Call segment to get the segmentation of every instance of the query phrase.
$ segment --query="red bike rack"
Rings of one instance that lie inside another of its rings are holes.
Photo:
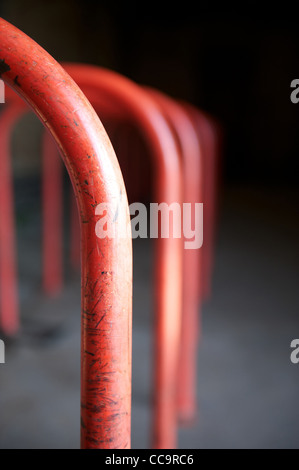
[[[157,244],[157,266],[156,273],[159,277],[156,282],[157,289],[157,302],[161,312],[157,317],[157,335],[158,351],[156,361],[156,382],[155,393],[156,401],[154,421],[154,447],[167,448],[176,447],[176,420],[175,389],[180,321],[180,294],[181,290],[180,267],[181,254],[179,249],[180,240],[167,240],[160,239]],[[157,199],[161,194],[164,202],[173,198],[175,202],[180,202],[180,176],[176,168],[179,168],[177,152],[174,142],[172,133],[158,109],[150,98],[145,99],[136,105],[138,111],[126,111],[128,97],[132,92],[131,87],[138,87],[120,77],[125,83],[130,85],[123,99],[124,104],[121,113],[128,113],[140,125],[138,113],[142,105],[141,115],[145,115],[141,126],[150,144],[155,159],[155,166],[159,165],[158,177],[162,183],[157,182]],[[62,272],[58,267],[60,262],[59,245],[61,238],[61,231],[59,198],[53,190],[62,175],[59,163],[53,154],[53,142],[49,135],[45,134],[43,141],[44,154],[43,163],[43,174],[48,178],[43,182],[44,204],[44,257],[45,261],[44,270],[44,277],[47,292],[51,291],[51,284],[56,287],[55,274]],[[111,112],[111,105],[107,99],[100,98],[98,82],[94,90],[83,85],[78,80],[81,86],[94,105],[102,111],[99,113]],[[165,334],[169,329],[169,321],[172,325],[172,336]],[[164,172],[168,175],[168,186],[165,182]],[[112,95],[117,85],[117,81],[112,88]],[[165,280],[164,284],[160,283],[161,275]],[[53,252],[53,242],[58,249]],[[172,290],[176,293],[176,298],[171,294]],[[172,307],[169,301],[171,295],[172,301]],[[52,272],[51,266],[57,267]],[[159,164],[161,158],[164,165]],[[141,91],[141,96],[146,94]],[[114,74],[116,81],[118,76]],[[120,98],[116,97],[117,103]]]
[[[196,414],[196,362],[198,342],[198,336],[200,332],[199,310],[200,300],[198,285],[202,282],[202,272],[201,249],[183,250],[183,288],[182,327],[180,343],[180,359],[177,384],[178,390],[178,409],[180,420],[186,423],[194,421]],[[175,135],[181,156],[184,182],[184,202],[196,203],[203,201],[203,168],[201,143],[198,138],[197,129],[189,114],[183,107],[154,90],[146,90],[159,105]],[[100,86],[95,87],[95,95],[91,92],[76,74],[66,66],[66,68],[86,94],[103,119],[105,115],[104,109],[111,107],[106,113],[121,115],[119,108],[115,108],[109,100],[105,105],[101,102],[105,97]],[[78,70],[81,65],[71,65]],[[86,66],[82,66],[83,73]],[[156,390],[157,395],[161,390]]]
[[[49,129],[61,151],[74,188],[80,214],[82,265],[82,327],[81,350],[81,447],[86,448],[130,448],[131,386],[131,318],[132,290],[132,249],[130,237],[106,238],[100,241],[96,235],[95,228],[98,218],[95,213],[95,208],[101,201],[110,202],[118,200],[120,192],[125,196],[125,188],[117,160],[107,135],[96,114],[77,85],[54,59],[29,37],[4,20],[0,18],[0,77],[29,103],[44,125]],[[129,222],[129,212],[126,206],[124,217],[119,217],[114,221],[119,227],[119,233],[127,233]]]
[[[16,121],[26,110],[26,105],[19,100],[21,102],[15,102],[5,107],[0,116],[0,146],[1,150],[0,167],[0,200],[1,212],[0,235],[0,312],[1,327],[7,335],[12,335],[16,333],[19,323],[19,308],[17,278],[16,267],[16,253],[15,230],[12,181],[10,159],[10,141],[12,128]]]
[[[155,177],[154,176],[156,201],[169,203],[181,201],[181,190],[180,159],[172,132],[154,100],[141,88],[129,80],[113,72],[92,66],[72,64],[64,64],[65,69],[75,80],[102,118],[108,115],[116,118],[124,116],[142,131],[150,150],[154,165]],[[155,334],[154,389],[153,448],[174,448],[177,444],[177,423],[176,400],[177,367],[181,321],[181,275],[182,241],[171,237],[167,239],[158,238],[156,245],[155,280],[156,306],[155,317],[156,321]]]
[[[196,362],[198,335],[200,331],[199,310],[201,299],[208,295],[212,264],[213,235],[215,228],[215,132],[210,120],[198,110],[188,105],[182,106],[154,90],[147,90],[153,101],[157,103],[170,128],[167,132],[177,139],[176,154],[172,151],[172,159],[177,160],[180,154],[184,183],[183,202],[202,202],[204,186],[204,200],[207,205],[205,213],[207,225],[204,238],[206,247],[202,250],[183,250],[183,322],[177,315],[176,332],[171,341],[165,341],[161,332],[163,328],[163,320],[158,323],[156,331],[157,356],[155,362],[156,366],[154,432],[154,447],[161,448],[176,447],[176,427],[175,398],[177,393],[179,418],[184,422],[193,422],[196,412]],[[124,116],[134,120],[144,133],[153,153],[158,182],[157,201],[159,193],[159,171],[157,167],[161,166],[159,151],[152,139],[157,130],[153,124],[145,122],[152,119],[150,112],[140,124],[140,110],[134,101],[130,109],[127,95],[135,94],[138,87],[133,83],[114,73],[94,67],[68,64],[64,67],[75,80],[96,109],[101,118],[106,115]],[[61,188],[62,165],[60,161],[53,153],[57,151],[50,133],[45,133],[43,141],[43,177],[44,269],[43,280],[44,288],[47,293],[55,293],[60,290],[62,285],[61,244],[62,239]],[[71,260],[74,267],[77,263],[79,242],[75,239],[78,233],[76,226],[78,218],[72,216]],[[17,315],[4,316],[3,329],[14,331],[17,325]],[[181,323],[180,353],[177,383],[175,387],[175,359],[178,346],[178,331]],[[158,305],[165,305],[163,299],[166,291],[157,281],[156,287]],[[122,97],[122,92],[115,91],[118,79],[122,82],[124,90],[129,83],[129,90]],[[168,358],[170,369],[166,366],[161,371],[160,364],[163,357]],[[24,110],[17,99],[15,117]],[[6,126],[12,126],[14,120],[8,117]],[[97,71],[95,80],[91,79],[92,69]],[[112,88],[104,82],[112,79],[113,84]],[[11,300],[10,310],[18,311]],[[157,262],[158,272],[167,272],[162,268]],[[103,82],[99,83],[99,74],[104,74]],[[179,306],[180,288],[176,293]],[[167,332],[166,325],[171,323],[164,323],[164,336]],[[9,278],[12,286],[14,277],[13,273]],[[203,174],[209,178],[203,184]],[[169,397],[163,403],[160,396]],[[170,358],[169,353],[171,343],[173,352]],[[160,245],[165,252],[162,243],[158,242],[158,254]],[[74,203],[70,212],[75,215]],[[143,114],[148,113],[147,103]],[[180,199],[178,189],[176,202]],[[180,262],[176,253],[177,266]],[[143,105],[142,93],[139,97]],[[7,306],[1,311],[9,311]],[[155,137],[161,139],[161,134]],[[10,230],[13,234],[13,224]],[[14,264],[12,257],[10,264]]]
[[[184,423],[194,422],[197,408],[196,389],[197,354],[198,342],[200,331],[199,311],[200,307],[200,299],[198,293],[198,287],[202,282],[202,274],[201,247],[194,249],[183,248],[183,289],[182,318],[178,375],[178,412],[180,421]],[[183,203],[189,203],[194,211],[195,204],[203,201],[203,162],[197,134],[192,121],[185,109],[173,100],[161,93],[154,90],[148,90],[155,98],[175,132],[181,153],[184,185],[183,194]],[[184,243],[188,243],[188,239],[184,236]]]
[[[188,103],[183,104],[193,122],[197,133],[199,143],[202,150],[204,179],[203,190],[204,214],[204,241],[202,253],[202,258],[204,277],[203,275],[202,282],[199,286],[201,290],[200,297],[204,300],[210,299],[212,288],[212,277],[214,261],[214,256],[215,238],[218,214],[217,212],[221,169],[220,154],[221,128],[218,123],[207,114]]]
[[[63,169],[61,159],[58,154],[56,144],[51,134],[44,132],[42,140],[42,216],[43,230],[42,241],[43,245],[42,250],[43,254],[42,271],[42,277],[43,289],[46,294],[52,296],[57,294],[61,291],[63,284],[63,248],[62,244],[63,238]],[[76,211],[77,228],[77,239],[78,247],[80,247],[80,240],[79,235],[80,231],[78,213],[75,201],[75,197],[72,197],[74,209],[72,210]],[[80,258],[80,251],[77,256]]]

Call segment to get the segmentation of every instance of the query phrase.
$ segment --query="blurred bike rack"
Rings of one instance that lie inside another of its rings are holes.
[[[202,260],[202,249],[190,250],[183,250],[183,298],[179,355],[179,361],[176,390],[175,391],[179,418],[182,423],[193,423],[196,417],[196,364],[198,341],[200,334],[200,307],[202,292],[202,277],[210,273],[204,271]],[[207,149],[204,145],[202,136],[198,131],[198,122],[190,111],[182,104],[177,103],[161,93],[151,89],[144,89],[157,103],[174,134],[181,160],[181,166],[183,174],[183,202],[197,203],[203,201],[203,158],[207,153]],[[104,103],[106,95],[97,82],[93,91],[86,86],[86,82],[91,83],[90,78],[91,73],[86,65],[70,64],[64,66],[88,97],[102,119],[109,115],[117,119],[126,113],[122,108],[121,102],[111,102],[111,98]],[[173,442],[164,436],[162,429],[154,434],[161,437],[154,442],[154,446],[161,447],[161,442],[168,442],[168,447],[173,446]],[[102,72],[109,78],[114,76],[117,81],[115,73],[98,68],[98,77]],[[211,184],[213,164],[209,164],[210,178],[209,184]],[[155,393],[158,401],[161,389],[155,388]],[[159,357],[155,365],[158,376],[159,374]],[[162,338],[162,345],[158,345],[158,350],[162,349],[164,341]],[[87,79],[81,77],[85,70]],[[159,332],[157,332],[156,341],[159,342]],[[143,127],[136,121],[136,126]],[[194,107],[194,114],[198,111]],[[131,150],[129,157],[133,157]],[[120,81],[125,79],[119,76]],[[213,220],[210,214],[209,221]],[[73,234],[72,239],[76,236]]]
[[[221,167],[221,149],[223,137],[222,129],[219,123],[213,118],[196,107],[188,103],[182,103],[189,115],[194,125],[203,156],[203,172],[204,176],[203,189],[204,215],[204,228],[203,232],[204,240],[202,254],[203,274],[202,281],[199,286],[201,290],[199,294],[202,300],[209,300],[212,290],[212,277],[214,261],[214,252],[218,218],[218,210],[220,182],[222,172]]]
[[[179,364],[178,368],[177,397],[178,414],[180,422],[187,424],[195,421],[197,412],[196,393],[197,349],[200,330],[200,299],[198,293],[198,287],[202,282],[202,266],[201,255],[202,251],[201,246],[196,249],[189,249],[183,248],[183,293]],[[196,203],[201,203],[203,199],[203,157],[194,125],[189,115],[181,105],[160,92],[148,88],[149,93],[155,98],[175,132],[180,150],[182,162],[183,180],[183,203],[188,203],[192,205],[193,211]],[[184,243],[189,244],[190,240],[184,235]]]
[[[56,61],[29,37],[4,20],[0,18],[0,66],[1,78],[29,104],[54,137],[60,149],[74,188],[80,214],[82,265],[81,277],[82,289],[81,385],[81,447],[86,448],[130,448],[131,388],[131,346],[132,260],[131,236],[100,239],[95,234],[97,219],[94,208],[102,201],[115,203],[121,194],[126,194],[120,169],[111,144],[99,119],[80,89]],[[127,204],[115,221],[120,233],[127,233],[130,218]],[[93,188],[92,194],[85,189],[89,186]]]
[[[156,317],[157,326],[156,330],[158,351],[156,357],[156,381],[157,387],[154,387],[156,402],[154,418],[154,431],[153,446],[161,448],[171,448],[176,446],[176,396],[175,392],[178,350],[179,346],[181,290],[181,241],[176,239],[158,239],[156,253],[156,286],[157,308],[161,310]],[[128,97],[132,91],[136,92],[137,86],[119,76],[120,81],[129,88],[123,98],[123,112],[133,116],[137,124],[144,132],[153,153],[155,168],[159,167],[156,185],[157,199],[163,201],[172,201],[179,202],[181,195],[181,183],[179,173],[178,155],[172,132],[168,127],[167,123],[151,98],[146,97],[145,93],[141,91],[135,102],[135,110],[126,109]],[[60,284],[61,262],[61,167],[59,160],[52,153],[57,150],[53,146],[53,138],[46,132],[43,138],[43,228],[44,264],[43,273],[44,285],[46,292],[55,291]],[[77,81],[95,107],[100,110],[99,114],[105,114],[105,106],[109,105],[109,114],[115,105],[111,106],[107,98],[103,99],[103,93],[97,79],[96,87],[85,87],[76,76]],[[113,74],[116,81],[112,88],[112,96],[118,86],[118,78],[117,74]],[[140,111],[143,118],[142,125],[138,120]],[[172,337],[166,333],[170,331],[171,324]],[[120,101],[116,93],[116,104]],[[71,69],[71,75],[77,74]],[[110,72],[106,72],[110,81]],[[53,253],[53,243],[56,248]]]
[[[142,132],[150,150],[150,156],[153,161],[154,169],[155,198],[157,202],[165,202],[169,204],[181,201],[181,181],[179,156],[172,131],[155,102],[145,91],[129,80],[113,72],[93,66],[74,64],[64,64],[65,69],[72,77],[83,91],[99,115],[101,119],[108,115],[113,119],[121,116],[132,122]],[[156,242],[155,283],[155,296],[156,300],[155,319],[154,378],[153,393],[154,397],[153,422],[153,448],[174,448],[177,444],[177,423],[176,400],[177,366],[179,348],[181,321],[181,276],[182,244],[181,240],[170,237],[166,239],[159,237]]]
[[[22,115],[27,110],[27,106],[20,100],[7,105],[1,105],[5,108],[0,115],[0,147],[1,151],[0,166],[0,201],[1,213],[0,236],[0,321],[3,331],[8,335],[13,335],[17,331],[19,324],[19,311],[18,288],[16,268],[16,252],[14,210],[12,180],[10,158],[10,143],[12,130],[15,123]]]

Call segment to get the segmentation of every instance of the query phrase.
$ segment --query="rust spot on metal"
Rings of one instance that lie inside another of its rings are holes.
[[[86,190],[84,190],[84,192],[90,199],[94,200],[93,196]]]
[[[84,352],[87,354],[92,355],[90,356],[95,356],[95,354],[89,351],[85,350]]]
[[[0,59],[0,76],[1,78],[2,74],[11,70],[10,66],[6,63],[4,59]]]
[[[97,328],[101,322],[105,317],[107,315],[103,314],[102,316],[95,326],[95,328]]]
[[[13,81],[14,81],[14,82],[17,86],[21,87],[21,85],[19,81],[18,80],[18,75],[16,75]]]

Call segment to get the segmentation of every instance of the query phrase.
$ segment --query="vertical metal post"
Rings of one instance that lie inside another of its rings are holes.
[[[101,239],[97,237],[95,230],[98,219],[95,209],[102,201],[115,204],[121,194],[126,197],[123,181],[117,160],[107,135],[96,114],[77,85],[54,59],[29,37],[4,20],[0,18],[0,72],[2,79],[28,102],[56,140],[71,178],[78,203],[80,215],[82,258],[82,323],[81,356],[81,442],[82,448],[130,448],[131,384],[131,355],[132,257],[131,236]],[[129,213],[127,204],[120,208],[119,216],[115,221],[116,232],[125,235],[129,225]]]
[[[202,283],[202,233],[203,227],[200,223],[200,227],[194,227],[197,231],[191,244],[194,248],[189,247],[190,241],[185,233],[183,249],[183,285],[182,318],[180,344],[180,352],[178,368],[177,391],[177,403],[179,419],[184,423],[191,423],[195,420],[197,413],[197,389],[196,385],[197,375],[197,361],[198,341],[200,333],[200,299],[198,293],[199,287]],[[154,97],[174,130],[180,151],[182,162],[183,182],[183,203],[191,204],[192,221],[194,225],[196,203],[203,202],[203,158],[194,125],[184,107],[164,94],[152,89],[146,90]],[[182,218],[187,216],[182,211]],[[199,246],[195,247],[196,240]]]
[[[17,275],[16,250],[15,225],[14,212],[13,182],[10,155],[10,145],[12,130],[16,120],[26,111],[26,107],[17,103],[8,103],[2,105],[4,109],[0,115],[0,147],[1,151],[0,158],[0,259],[0,322],[3,332],[7,335],[13,335],[18,331],[19,325],[19,301]]]
[[[42,276],[43,288],[46,294],[51,295],[55,295],[61,291],[63,283],[63,178],[63,170],[61,158],[59,157],[55,141],[49,132],[44,132],[42,140],[42,219],[43,226],[42,237],[42,243],[43,259],[42,268],[43,272]]]
[[[153,173],[155,202],[163,202],[170,205],[174,202],[180,204],[182,200],[182,186],[181,163],[173,132],[154,99],[143,89],[131,81],[113,72],[98,67],[74,64],[64,64],[65,68],[79,85],[97,110],[113,112],[117,115],[121,114],[133,122],[141,131],[147,143],[153,162]],[[154,401],[153,426],[153,448],[175,448],[177,444],[177,410],[176,397],[177,375],[181,321],[182,267],[182,240],[172,237],[166,238],[159,237],[156,241],[154,284],[155,288],[155,344],[153,397]]]

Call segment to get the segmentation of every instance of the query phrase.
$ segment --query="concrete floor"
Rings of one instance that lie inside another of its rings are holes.
[[[299,364],[295,365],[290,362],[290,344],[292,339],[299,338],[299,305],[298,194],[290,191],[263,191],[256,188],[231,188],[223,193],[216,251],[212,298],[203,306],[202,338],[198,354],[198,392],[199,418],[193,427],[179,430],[179,447],[184,449],[201,448],[299,448]],[[59,298],[47,299],[40,292],[40,237],[38,214],[26,212],[24,198],[18,206],[18,242],[22,308],[22,330],[16,339],[6,342],[6,363],[0,365],[0,448],[79,448],[80,301],[79,276],[68,271],[65,289]],[[134,281],[133,373],[132,448],[148,448],[150,444],[151,339],[152,335],[150,282],[151,268],[151,243],[145,239],[134,244]],[[31,210],[37,204],[33,196]]]

